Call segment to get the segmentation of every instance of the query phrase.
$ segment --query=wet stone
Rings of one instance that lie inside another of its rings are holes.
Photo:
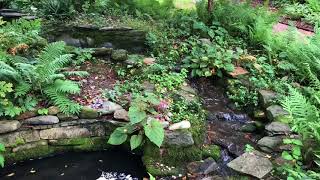
[[[279,147],[282,143],[283,139],[284,138],[280,136],[277,136],[273,137],[264,137],[258,141],[258,145],[261,150],[265,152],[270,153],[277,151],[279,151]]]
[[[282,118],[289,115],[290,114],[281,107],[282,106],[277,105],[273,105],[269,107],[266,110],[266,115],[269,120],[272,121],[280,120]]]
[[[270,173],[273,168],[273,166],[271,162],[268,158],[265,157],[265,155],[257,151],[253,151],[255,152],[248,152],[243,154],[226,165],[234,170],[245,174],[251,175],[260,179],[264,177],[269,173]]]
[[[218,165],[213,158],[207,158],[206,160],[202,161],[200,161],[192,162],[187,165],[188,172],[192,174],[200,174],[207,175],[219,169],[219,167]]]
[[[11,132],[16,130],[20,128],[21,125],[19,121],[13,120],[0,120],[0,134]]]
[[[291,129],[289,125],[285,123],[277,122],[273,122],[265,126],[265,128],[267,132],[267,134],[272,135],[286,135],[291,133]]]

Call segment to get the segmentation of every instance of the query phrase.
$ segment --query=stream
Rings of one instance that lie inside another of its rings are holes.
[[[20,180],[97,180],[112,180],[116,179],[131,180],[137,180],[147,176],[140,156],[132,154],[127,151],[117,148],[116,149],[94,152],[71,152],[41,159],[31,160],[8,166],[0,170],[0,179]]]
[[[250,133],[242,132],[241,128],[246,125],[252,123],[251,119],[246,113],[236,110],[234,106],[228,99],[225,93],[226,91],[225,86],[226,82],[222,79],[214,78],[202,78],[198,79],[192,80],[192,86],[198,90],[199,95],[202,99],[202,103],[208,112],[207,123],[207,133],[206,140],[205,144],[214,144],[219,145],[222,149],[221,154],[221,158],[217,162],[219,165],[219,169],[216,174],[223,177],[230,176],[234,176],[238,174],[226,166],[228,163],[245,152],[245,148],[247,144],[256,147],[256,143],[261,137],[261,135],[254,133]]]

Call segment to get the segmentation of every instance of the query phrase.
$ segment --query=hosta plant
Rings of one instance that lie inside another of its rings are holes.
[[[119,145],[125,142],[130,137],[130,145],[132,150],[133,150],[140,146],[144,143],[146,138],[159,147],[161,146],[164,139],[164,130],[162,125],[160,121],[154,118],[151,118],[150,114],[157,114],[157,107],[160,103],[159,99],[153,94],[149,93],[144,96],[139,96],[134,99],[130,106],[128,115],[129,115],[130,122],[126,126],[117,128],[111,135],[108,141],[109,144],[115,145]]]

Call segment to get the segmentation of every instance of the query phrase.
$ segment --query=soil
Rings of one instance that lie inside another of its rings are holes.
[[[90,74],[88,76],[81,78],[77,77],[73,77],[70,79],[79,81],[81,85],[81,95],[77,95],[72,97],[74,100],[84,106],[91,105],[93,101],[102,96],[104,90],[111,89],[113,89],[115,84],[117,81],[117,76],[115,71],[112,66],[106,63],[105,61],[101,60],[97,60],[94,62],[86,62],[77,69],[75,70],[86,71]]]

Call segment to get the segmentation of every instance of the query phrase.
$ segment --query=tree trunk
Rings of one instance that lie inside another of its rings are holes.
[[[208,0],[208,12],[211,13],[213,9],[213,0]]]

